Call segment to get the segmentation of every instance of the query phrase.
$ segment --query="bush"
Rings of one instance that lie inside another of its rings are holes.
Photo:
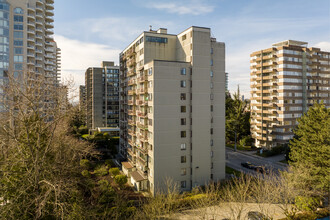
[[[108,170],[106,166],[101,166],[101,167],[95,170],[94,173],[96,176],[104,176],[108,174]]]
[[[87,169],[90,169],[91,167],[90,161],[87,159],[84,159],[80,160],[80,166]]]
[[[114,167],[115,166],[114,162],[110,159],[107,159],[105,162],[105,163],[108,167],[109,168]]]
[[[78,132],[82,135],[88,134],[89,133],[88,130],[87,126],[80,126],[78,130]]]
[[[123,188],[121,187],[127,183],[127,176],[125,175],[116,175],[114,179],[117,184],[118,184],[120,188]]]
[[[115,177],[116,176],[120,174],[120,172],[119,168],[115,167],[117,168],[110,168],[109,173],[110,171],[111,175]]]
[[[91,176],[88,170],[84,170],[80,173],[85,177],[90,177]]]
[[[314,211],[318,207],[320,203],[320,198],[310,197],[299,196],[295,198],[295,204],[300,210],[309,211]]]

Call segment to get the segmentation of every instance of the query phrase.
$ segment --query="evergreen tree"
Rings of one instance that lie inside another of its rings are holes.
[[[296,129],[294,130],[295,136],[291,142],[290,140],[290,165],[292,165],[293,169],[302,172],[300,182],[305,184],[307,188],[311,188],[318,192],[327,193],[329,189],[330,163],[330,110],[326,108],[323,104],[316,104],[310,108],[308,112],[301,117],[298,121],[299,123]]]
[[[245,136],[250,135],[250,113],[246,111],[247,102],[241,100],[240,97],[240,91],[238,86],[237,92],[232,96],[235,98],[231,98],[231,96],[228,92],[226,95],[226,140],[229,141],[234,141],[235,139],[235,131],[237,134],[237,142]]]

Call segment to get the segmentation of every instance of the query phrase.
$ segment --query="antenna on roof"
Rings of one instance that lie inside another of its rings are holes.
[[[152,25],[149,25],[149,31],[152,31]]]

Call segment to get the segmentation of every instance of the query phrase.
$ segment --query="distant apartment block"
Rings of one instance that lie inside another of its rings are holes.
[[[82,85],[80,85],[79,88],[79,109],[82,111],[86,111],[87,106],[86,105],[86,86]]]
[[[88,129],[93,129],[106,127],[117,128],[119,129],[119,66],[115,66],[113,62],[107,62],[103,61],[101,67],[91,67],[86,70],[85,75],[85,86],[86,102],[87,124]]]
[[[154,193],[165,189],[166,178],[172,179],[179,186],[181,191],[191,190],[193,186],[206,185],[211,180],[215,181],[225,178],[225,44],[217,41],[211,37],[210,28],[196,27],[191,27],[177,35],[168,34],[167,29],[161,28],[157,31],[151,30],[144,32],[135,39],[120,55],[121,80],[120,107],[120,153],[127,158],[127,162],[122,162],[123,170],[130,178],[130,182],[139,190],[149,191]]]
[[[288,40],[274,44],[271,48],[251,53],[251,64],[251,132],[257,147],[272,147],[281,144],[287,143],[293,136],[292,130],[297,124],[297,119],[315,103],[320,103],[322,100],[328,109],[330,106],[330,53],[317,48],[307,48],[307,42]]]

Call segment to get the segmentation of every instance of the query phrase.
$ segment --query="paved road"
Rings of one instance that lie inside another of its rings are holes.
[[[248,173],[257,173],[254,171],[241,166],[242,161],[243,162],[251,162],[252,164],[265,167],[275,171],[280,170],[284,170],[288,167],[285,164],[278,162],[284,159],[284,155],[280,155],[267,158],[265,158],[255,155],[255,151],[250,152],[246,151],[239,151],[239,150],[235,152],[232,148],[226,148],[226,154],[227,158],[226,161],[226,165],[234,169],[242,171]]]

